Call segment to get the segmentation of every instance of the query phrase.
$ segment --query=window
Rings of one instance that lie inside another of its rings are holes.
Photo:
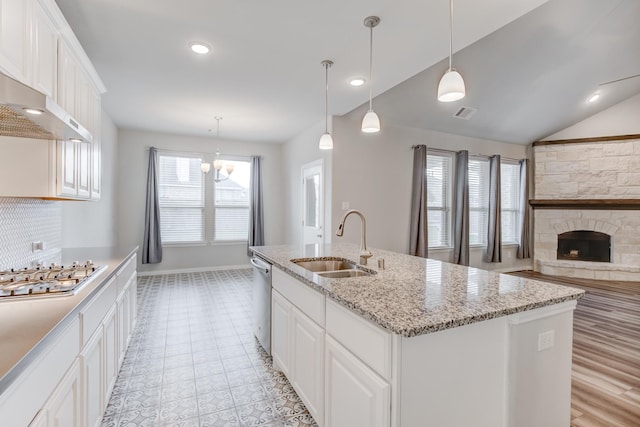
[[[512,244],[518,243],[518,221],[519,215],[520,173],[520,164],[513,162],[502,161],[501,166],[501,207],[502,211],[501,215],[502,227],[502,244]]]
[[[469,245],[476,245],[485,244],[487,240],[489,193],[489,163],[487,159],[474,158],[470,158],[468,165],[469,203]]]
[[[248,237],[250,169],[250,162],[242,160],[224,160],[225,165],[231,163],[235,167],[229,179],[216,183],[214,179],[216,170],[212,168],[208,174],[203,174],[200,167],[204,156],[199,154],[187,153],[158,152],[158,189],[160,212],[161,237],[163,244],[185,244],[204,243],[208,241],[219,242],[246,241]],[[221,178],[225,177],[226,173],[222,171]]]
[[[427,166],[426,170],[427,178],[427,208],[428,230],[428,247],[450,247],[451,225],[451,188],[452,154],[427,151]]]
[[[214,193],[214,241],[230,241],[247,240],[248,236],[249,209],[250,163],[246,161],[231,161],[225,160],[225,164],[230,163],[234,165],[234,169],[229,179],[220,182],[215,184]]]
[[[201,242],[205,241],[204,224],[204,201],[203,176],[200,169],[201,157],[197,157],[186,154],[172,154],[158,153],[158,190],[160,213],[161,236],[163,243]]]

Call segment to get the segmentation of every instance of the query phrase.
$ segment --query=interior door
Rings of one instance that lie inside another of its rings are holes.
[[[302,246],[310,244],[322,244],[324,241],[324,206],[323,163],[321,159],[303,166],[302,171],[302,229]]]

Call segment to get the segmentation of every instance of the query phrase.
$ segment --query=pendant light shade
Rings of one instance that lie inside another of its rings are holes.
[[[319,141],[319,149],[324,150],[332,150],[333,148],[333,143],[332,136],[328,133],[324,133],[321,137]]]
[[[374,133],[380,131],[380,123],[378,115],[372,110],[369,110],[364,117],[362,123],[362,132],[369,133]]]
[[[465,83],[462,77],[452,66],[452,45],[453,23],[453,0],[450,0],[450,33],[449,56],[449,67],[441,79],[438,86],[438,100],[441,102],[452,102],[463,98],[466,93]]]
[[[465,96],[465,84],[461,75],[454,69],[449,69],[443,76],[440,81],[438,88],[438,100],[442,102],[449,102],[461,99]]]
[[[333,62],[329,60],[325,60],[320,63],[325,67],[325,133],[321,137],[319,141],[319,149],[324,150],[333,150],[333,142],[331,134],[328,131],[328,70],[333,64]]]
[[[376,16],[370,16],[364,19],[364,26],[370,29],[370,59],[369,88],[369,109],[363,118],[361,130],[365,133],[375,133],[380,131],[380,121],[378,115],[373,111],[372,100],[372,86],[373,78],[372,80],[373,56],[373,28],[377,26],[380,22],[380,18]]]

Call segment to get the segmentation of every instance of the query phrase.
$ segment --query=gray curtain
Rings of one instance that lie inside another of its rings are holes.
[[[527,259],[531,257],[530,248],[530,217],[529,212],[530,208],[528,202],[529,187],[528,182],[528,159],[523,159],[519,161],[520,167],[520,199],[519,203],[520,219],[520,241],[517,253],[517,258],[522,259]]]
[[[247,255],[251,257],[252,253],[249,249],[249,246],[260,246],[264,245],[264,226],[263,203],[263,197],[261,173],[261,158],[258,156],[251,156],[251,172],[250,195],[249,224],[249,230],[247,250]]]
[[[409,254],[426,258],[428,254],[428,232],[427,209],[427,175],[426,177],[427,147],[424,145],[414,146],[411,205],[410,228],[410,245]]]
[[[468,151],[464,150],[456,153],[455,158],[456,162],[454,184],[454,223],[453,232],[454,242],[453,263],[464,265],[469,265],[469,212],[468,167]]]
[[[141,257],[142,264],[153,264],[162,262],[162,248],[160,228],[160,214],[158,196],[158,172],[157,167],[158,159],[157,148],[151,147],[149,153],[146,200],[145,223],[143,247]]]
[[[485,259],[486,262],[501,262],[502,256],[501,231],[501,160],[500,155],[494,155],[489,157],[489,199],[488,224],[487,245]]]

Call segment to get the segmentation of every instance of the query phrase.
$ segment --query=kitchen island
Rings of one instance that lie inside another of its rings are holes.
[[[327,279],[290,261],[305,258],[340,258],[357,261],[359,251],[356,245],[335,244],[301,248],[292,246],[265,246],[253,248],[254,253],[274,265],[272,308],[272,347],[274,367],[285,373],[319,425],[332,427],[352,425],[383,426],[449,426],[500,427],[568,426],[570,422],[570,391],[573,311],[577,300],[585,294],[582,290],[376,249],[366,268],[372,275]],[[384,269],[377,268],[379,259],[384,259]]]

